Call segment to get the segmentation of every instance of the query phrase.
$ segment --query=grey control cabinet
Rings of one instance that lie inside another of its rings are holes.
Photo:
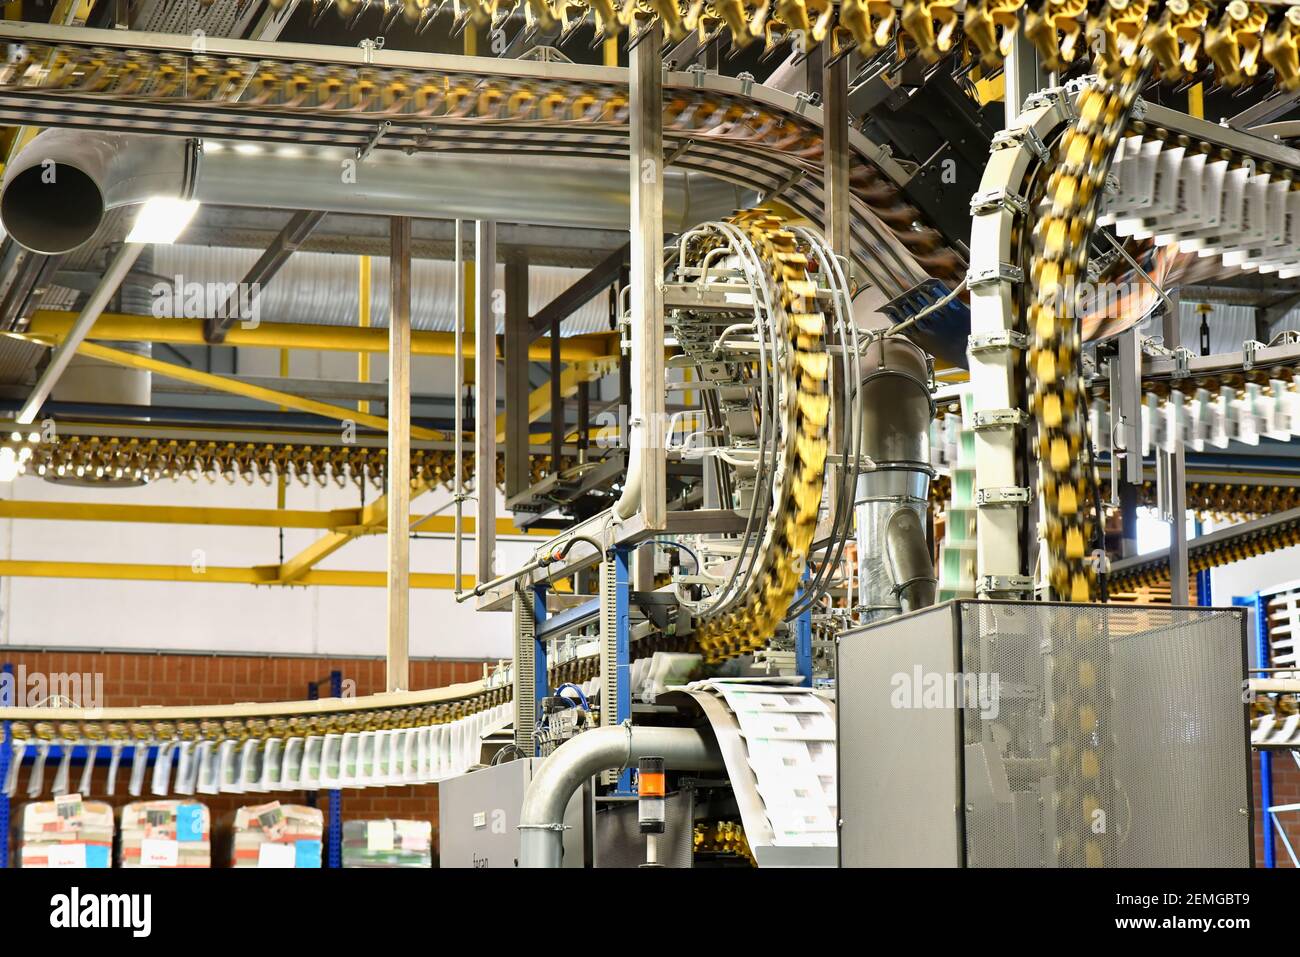
[[[837,694],[841,865],[848,866],[1093,867],[1247,867],[1254,857],[1248,722],[1243,697],[1246,627],[1242,609],[958,600],[845,633],[838,642]]]

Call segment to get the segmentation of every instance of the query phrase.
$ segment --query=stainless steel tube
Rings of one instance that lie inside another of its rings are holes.
[[[929,485],[934,470],[929,463],[929,431],[933,416],[928,359],[922,349],[901,336],[885,336],[871,340],[865,348],[861,390],[861,452],[872,464],[858,477],[855,512],[858,553],[859,607],[863,620],[870,622],[934,603],[936,579],[925,533]]]
[[[560,746],[538,768],[525,794],[520,820],[521,840],[520,866],[527,868],[559,868],[563,855],[563,817],[570,798],[584,782],[600,771],[631,767],[642,756],[663,756],[667,769],[717,771],[724,767],[715,739],[709,732],[692,729],[634,726],[599,727],[580,734]]]

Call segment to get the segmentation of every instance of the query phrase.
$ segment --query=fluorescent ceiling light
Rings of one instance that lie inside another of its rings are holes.
[[[146,201],[141,207],[132,229],[126,238],[127,243],[173,244],[190,222],[200,206],[199,201],[162,197],[156,197]]]

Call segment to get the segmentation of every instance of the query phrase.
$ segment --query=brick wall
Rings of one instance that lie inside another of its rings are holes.
[[[1272,758],[1273,805],[1300,804],[1300,768],[1289,753],[1274,751]],[[1268,824],[1261,811],[1259,755],[1253,757],[1253,797],[1255,817],[1255,854],[1258,867],[1264,865],[1263,832]],[[1287,833],[1287,839],[1300,854],[1300,812],[1284,812],[1278,816]],[[1274,829],[1275,862],[1277,866],[1289,868],[1293,866],[1285,847]]]
[[[252,701],[263,702],[307,699],[308,682],[320,681],[322,697],[329,694],[328,676],[335,670],[355,683],[356,696],[384,692],[385,664],[380,659],[279,657],[141,653],[31,652],[0,649],[0,662],[26,667],[28,674],[102,674],[103,707],[210,705]],[[343,819],[405,818],[432,821],[436,847],[438,822],[437,785],[342,790]],[[484,661],[412,659],[410,665],[412,687],[417,690],[474,680],[483,676]],[[303,803],[305,797],[284,792],[261,795],[194,795],[210,808],[214,825],[243,805],[278,799],[283,803]],[[107,763],[96,769],[90,797],[116,806],[149,797],[147,792],[134,799],[125,793],[130,766],[119,767],[114,796],[105,795]],[[28,767],[23,769],[12,805],[15,810],[27,797]],[[43,799],[47,799],[57,765],[50,761],[45,767]],[[76,787],[81,771],[74,765],[71,784]],[[327,803],[322,793],[319,804],[324,812]]]

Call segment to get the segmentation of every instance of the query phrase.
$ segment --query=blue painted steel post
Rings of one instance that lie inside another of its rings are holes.
[[[0,792],[0,868],[8,868],[10,863],[9,843],[10,839],[10,800],[7,794]],[[4,720],[2,740],[0,744],[0,788],[7,780],[12,753],[11,738],[11,723]],[[10,676],[10,680],[2,683],[9,690],[0,696],[0,706],[9,707],[14,706],[13,690],[14,686],[12,681],[13,667],[11,663],[6,663],[0,669],[0,673]]]
[[[1259,749],[1261,789],[1261,815],[1262,819],[1265,867],[1272,868],[1276,867],[1273,817],[1268,810],[1273,804],[1272,755],[1268,750]],[[1253,605],[1255,613],[1257,668],[1268,668],[1271,660],[1268,641],[1267,599],[1257,591],[1253,596]]]
[[[813,675],[811,617],[811,606],[797,618],[795,625],[795,656],[797,673],[801,676],[805,687],[812,687]],[[806,585],[810,578],[810,569],[805,565],[803,580]]]
[[[612,551],[615,565],[616,656],[616,688],[615,723],[620,725],[630,720],[632,711],[630,676],[630,568],[631,550],[626,547],[617,547]],[[617,792],[623,794],[634,794],[630,769],[624,769],[617,785]]]
[[[306,791],[304,794],[304,800],[306,805],[314,808],[318,807],[319,791]],[[307,690],[307,700],[319,700],[319,683],[314,681],[308,683]]]
[[[341,816],[341,789],[327,790],[328,804],[328,854],[327,863],[329,868],[341,868],[342,823]],[[331,697],[342,698],[342,672],[334,669],[330,674],[330,685]]]
[[[544,638],[537,637],[540,626],[546,621],[547,615],[546,584],[534,585],[534,599],[533,603],[534,621],[534,690],[535,702],[534,715],[540,720],[542,713],[542,701],[550,692],[546,643]],[[534,750],[536,755],[538,745],[534,737]]]
[[[1196,585],[1197,605],[1201,607],[1208,607],[1212,605],[1212,595],[1210,569],[1206,568],[1196,573],[1195,583]],[[1193,537],[1201,537],[1203,530],[1203,526],[1199,518],[1194,521]]]

